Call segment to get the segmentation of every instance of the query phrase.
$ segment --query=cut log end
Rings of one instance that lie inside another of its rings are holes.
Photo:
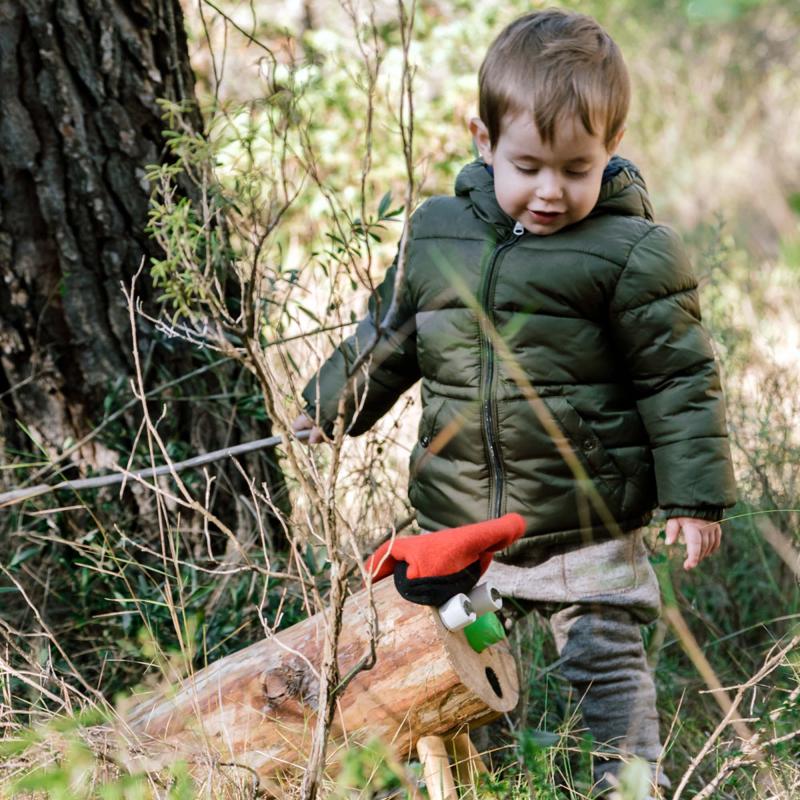
[[[316,615],[274,636],[231,655],[192,676],[181,687],[163,692],[136,707],[127,716],[125,739],[137,741],[136,753],[127,759],[140,768],[151,769],[180,757],[192,763],[235,762],[253,769],[263,780],[302,769],[310,747],[319,694],[317,667],[320,663],[324,636],[322,615]],[[462,631],[450,633],[441,622],[436,609],[407,602],[398,595],[391,580],[384,580],[373,586],[373,600],[377,613],[379,632],[376,663],[372,669],[359,672],[339,698],[329,743],[329,756],[359,741],[378,738],[391,745],[399,757],[410,754],[423,736],[444,735],[468,725],[472,728],[511,710],[518,702],[519,690],[515,662],[505,641],[477,653],[470,647]],[[340,674],[345,675],[369,652],[368,597],[366,589],[347,599],[339,648]]]

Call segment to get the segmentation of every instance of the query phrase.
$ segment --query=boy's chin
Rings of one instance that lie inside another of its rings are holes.
[[[549,223],[541,223],[531,222],[523,223],[523,226],[528,233],[540,236],[545,236],[554,234],[574,223],[571,221],[564,220],[564,221]]]
[[[573,214],[566,212],[551,219],[542,218],[531,212],[525,211],[519,220],[526,231],[532,234],[540,236],[545,236],[554,234],[574,225],[587,217],[588,213],[582,215],[577,217]]]

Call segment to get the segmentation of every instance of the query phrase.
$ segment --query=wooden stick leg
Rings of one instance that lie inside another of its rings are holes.
[[[450,742],[450,751],[453,757],[458,785],[465,787],[473,787],[477,785],[480,774],[488,774],[488,770],[471,740],[468,733],[461,733],[453,737]]]
[[[438,736],[426,736],[419,739],[417,743],[417,752],[421,763],[430,800],[458,800],[458,798],[449,763],[447,750],[443,739]]]

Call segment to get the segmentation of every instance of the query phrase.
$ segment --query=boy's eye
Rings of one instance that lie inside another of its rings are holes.
[[[519,173],[527,175],[533,175],[539,172],[539,167],[532,167],[524,166],[514,163],[514,167]],[[588,175],[591,171],[591,169],[581,169],[577,170],[565,170],[566,175],[572,178],[582,178]]]

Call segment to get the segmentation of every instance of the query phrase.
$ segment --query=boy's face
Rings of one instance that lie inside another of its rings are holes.
[[[562,120],[556,129],[554,141],[544,144],[531,114],[525,111],[504,120],[495,149],[491,149],[488,130],[480,118],[471,119],[470,128],[484,161],[493,167],[495,192],[500,208],[530,232],[539,235],[550,235],[586,217],[595,206],[600,190],[603,171],[622,137],[622,130],[608,148],[599,134],[590,135],[579,120],[568,117]]]

